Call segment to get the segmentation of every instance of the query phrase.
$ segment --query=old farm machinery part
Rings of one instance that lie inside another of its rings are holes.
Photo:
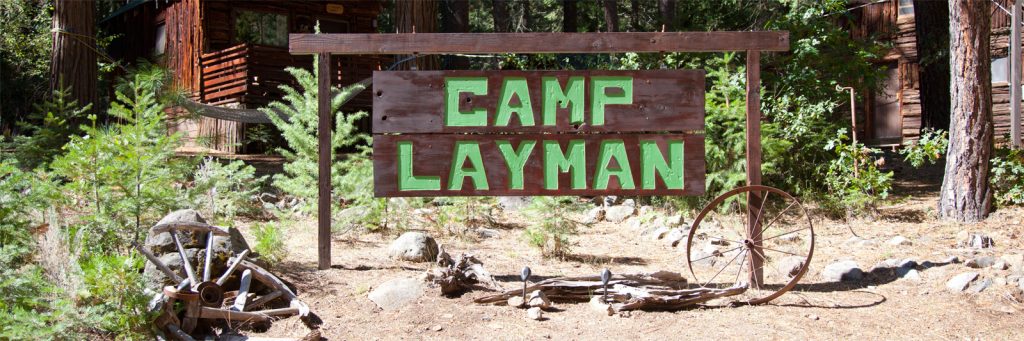
[[[154,295],[150,303],[150,310],[159,314],[155,322],[158,329],[171,339],[192,340],[192,335],[213,334],[212,327],[222,327],[226,330],[233,330],[241,326],[264,326],[274,320],[296,315],[302,316],[304,323],[310,315],[310,310],[283,281],[265,269],[246,259],[250,250],[245,250],[228,259],[226,269],[215,278],[212,272],[214,236],[228,236],[228,230],[199,221],[162,223],[151,228],[151,234],[169,233],[180,257],[183,274],[178,274],[147,248],[136,245],[137,249],[165,275],[179,284],[165,286]],[[181,240],[187,233],[206,236],[206,245],[201,274],[192,263]]]

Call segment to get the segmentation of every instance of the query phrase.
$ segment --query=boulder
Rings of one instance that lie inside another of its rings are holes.
[[[791,278],[798,275],[805,262],[805,257],[789,256],[784,258],[779,262],[778,269],[780,274],[785,274]]]
[[[438,246],[435,240],[431,237],[421,232],[406,232],[390,244],[388,251],[388,256],[393,259],[417,262],[432,262],[436,260],[438,250]]]
[[[982,256],[968,260],[964,265],[971,268],[975,268],[977,269],[990,267],[994,265],[996,261],[994,257],[988,256]]]
[[[531,292],[528,298],[527,303],[530,307],[545,309],[551,309],[552,303],[544,293],[544,292],[540,290],[536,290]]]
[[[605,214],[605,220],[609,222],[616,223],[620,223],[624,221],[628,218],[634,215],[636,211],[635,207],[624,205],[608,207]]]
[[[673,227],[685,225],[688,225],[684,218],[681,214],[677,214],[675,215],[669,216],[665,218],[664,222],[665,224]]]
[[[896,246],[907,246],[912,245],[912,242],[906,238],[902,236],[896,236],[889,240],[888,244]]]
[[[949,291],[956,293],[962,292],[967,289],[969,285],[979,277],[979,274],[976,272],[967,272],[955,276],[947,281],[946,286]]]
[[[862,279],[864,274],[863,271],[856,262],[847,260],[848,261],[840,261],[829,265],[825,267],[821,274],[822,279],[833,282],[850,281],[858,281]]]
[[[1024,254],[1009,254],[1001,256],[1001,260],[1005,262],[1010,270],[1015,271],[1022,271],[1024,266]]]
[[[518,308],[525,307],[526,303],[522,296],[516,295],[515,296],[511,296],[507,301],[507,306]]]
[[[398,278],[383,283],[369,293],[368,298],[383,310],[396,310],[406,305],[420,297],[423,293],[423,282],[414,278]]]
[[[582,223],[587,224],[594,224],[603,221],[605,217],[605,209],[602,207],[596,207],[589,210],[586,214],[582,222]]]
[[[476,228],[475,232],[477,236],[478,237],[482,239],[486,239],[498,237],[501,234],[498,230],[486,228]]]
[[[652,239],[657,240],[659,240],[663,238],[668,235],[668,234],[671,230],[669,227],[665,226],[661,226],[655,229],[654,229],[652,233],[651,234]]]
[[[990,287],[993,282],[990,278],[986,278],[980,281],[975,281],[967,290],[968,292],[977,294],[985,290]]]
[[[538,320],[538,321],[543,319],[543,313],[541,309],[542,308],[534,307],[527,310],[527,318],[534,320]]]
[[[524,196],[502,196],[497,198],[498,206],[503,210],[507,212],[516,212],[528,206],[532,203],[532,197]]]
[[[685,240],[688,236],[688,230],[678,229],[680,228],[674,228],[669,231],[664,238],[668,246],[676,247],[680,242],[680,241]]]
[[[972,233],[966,233],[966,231],[962,231],[958,236],[958,247],[979,249],[990,248],[996,245],[990,236],[985,234],[976,232]]]
[[[622,202],[622,206],[626,206],[634,208],[637,206],[635,200],[631,199],[626,199]]]

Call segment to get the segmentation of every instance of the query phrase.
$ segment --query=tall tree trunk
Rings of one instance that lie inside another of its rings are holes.
[[[640,14],[640,7],[639,0],[630,0],[630,6],[631,16],[630,21],[631,25],[630,30],[636,32],[640,32],[640,22],[639,18]]]
[[[492,0],[492,10],[494,25],[494,32],[509,32],[510,27],[509,10],[509,5],[507,0]]]
[[[437,0],[404,0],[395,2],[395,26],[398,33],[408,33],[412,32],[423,33],[427,33],[438,32],[438,4]],[[422,70],[433,70],[439,68],[439,62],[436,56],[426,56],[414,60],[398,67],[401,68],[408,68],[408,65],[415,65]]]
[[[523,31],[525,32],[534,31],[533,23],[534,25],[533,10],[530,1],[524,1],[520,4],[522,5],[522,10],[523,16],[522,20],[523,24]]]
[[[606,27],[607,32],[615,32],[619,31],[619,22],[617,6],[617,0],[604,0],[603,4],[604,16]]]
[[[79,105],[94,103],[97,98],[97,76],[98,70],[95,47],[95,3],[91,1],[67,0],[57,0],[54,5],[54,12],[52,20],[53,38],[51,57],[51,90],[65,89],[69,90],[70,98],[77,100]]]
[[[950,126],[950,83],[949,32],[949,6],[943,2],[928,0],[915,0],[914,4],[915,28],[917,39],[918,60],[920,61],[919,75],[920,79],[920,94],[922,109],[922,127],[948,130]]]
[[[442,12],[442,31],[448,33],[462,33],[469,32],[469,0],[444,0]],[[453,69],[465,69],[469,68],[469,58],[460,56],[446,56],[445,58],[448,68]]]
[[[562,32],[578,32],[578,10],[576,0],[562,0],[563,8],[563,13]]]
[[[972,222],[984,219],[990,211],[993,193],[989,185],[989,162],[993,147],[993,127],[991,105],[990,46],[990,2],[986,0],[950,0],[949,4],[950,22],[950,38],[952,79],[950,92],[952,97],[949,146],[946,159],[945,174],[939,200],[939,215],[944,218],[964,222]]]
[[[675,17],[676,4],[676,0],[659,0],[659,8],[662,18],[661,22],[664,26],[666,31],[674,31],[676,18]]]

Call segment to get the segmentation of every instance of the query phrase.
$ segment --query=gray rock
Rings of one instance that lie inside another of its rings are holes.
[[[998,270],[1006,270],[1010,267],[1008,265],[1005,261],[1001,260],[997,260],[992,266],[993,269]]]
[[[657,240],[663,239],[671,230],[669,227],[665,226],[661,226],[657,228],[651,233],[652,239]]]
[[[406,305],[423,295],[423,282],[414,278],[398,278],[383,283],[369,293],[368,298],[383,310],[396,310]]]
[[[677,214],[675,215],[669,216],[665,218],[664,223],[667,225],[674,227],[678,226],[687,225],[685,220],[683,216],[681,214]]]
[[[996,245],[995,244],[992,238],[986,234],[974,232],[975,233],[966,233],[963,230],[958,236],[958,246],[962,247],[978,249],[990,248]]]
[[[921,281],[922,279],[918,270],[914,269],[910,269],[901,275],[899,275],[900,278],[917,282]]]
[[[588,211],[585,216],[582,222],[585,224],[592,224],[600,222],[604,220],[605,216],[605,209],[602,207],[595,207]]]
[[[674,228],[669,231],[666,235],[664,239],[665,239],[668,246],[674,246],[678,245],[680,241],[686,239],[688,236],[688,232],[678,228]]]
[[[1008,254],[1002,256],[1001,259],[1003,261],[1007,264],[1010,270],[1017,271],[1022,271],[1024,267],[1024,254]]]
[[[532,197],[524,196],[502,196],[497,198],[498,206],[503,210],[509,212],[516,212],[526,207],[532,203]]]
[[[485,228],[479,228],[475,230],[475,231],[478,237],[482,239],[486,239],[493,238],[500,236],[500,232],[498,230]]]
[[[791,278],[798,275],[804,264],[805,258],[801,257],[793,256],[789,256],[784,258],[779,262],[778,269],[780,274],[785,274]]]
[[[906,238],[902,236],[896,236],[889,240],[888,244],[896,246],[907,246],[912,245],[912,242]]]
[[[515,295],[510,297],[507,301],[507,305],[511,307],[520,308],[524,307],[526,305],[525,301],[521,295]]]
[[[605,196],[602,201],[603,205],[607,207],[613,206],[618,203],[620,198],[617,196]]]
[[[264,192],[264,193],[259,194],[258,197],[259,201],[265,204],[269,204],[273,205],[281,200],[276,195],[269,193]]]
[[[543,309],[551,309],[552,303],[544,293],[544,292],[540,290],[536,290],[531,292],[528,298],[527,303],[530,307],[535,307]]]
[[[855,261],[841,261],[829,265],[825,267],[821,274],[822,278],[827,281],[835,282],[846,281],[858,281],[862,279],[864,274],[863,271]]]
[[[946,286],[949,291],[956,293],[962,292],[967,289],[970,284],[978,278],[979,274],[976,272],[967,272],[955,276],[946,282]]]
[[[605,220],[609,222],[616,223],[620,223],[624,221],[635,214],[636,210],[633,206],[620,205],[607,208],[605,216]]]
[[[986,278],[980,281],[975,281],[975,283],[968,288],[968,292],[977,294],[985,290],[990,287],[993,282],[990,278]]]
[[[388,251],[388,256],[393,259],[420,262],[432,262],[436,260],[438,248],[436,241],[431,237],[421,232],[406,232],[390,244]]]
[[[994,265],[995,261],[995,258],[990,256],[984,256],[982,257],[978,257],[970,260],[965,263],[965,266],[972,268],[986,268]]]
[[[538,320],[538,321],[543,319],[543,314],[542,310],[538,307],[534,307],[527,310],[527,318],[534,320]]]
[[[781,243],[794,243],[798,242],[802,240],[799,233],[793,233],[789,234],[783,235],[777,238]]]
[[[655,212],[653,207],[649,205],[644,205],[639,208],[638,213],[640,215],[645,215],[652,214]]]
[[[627,199],[622,202],[622,206],[626,206],[634,208],[637,206],[635,200],[631,199]]]

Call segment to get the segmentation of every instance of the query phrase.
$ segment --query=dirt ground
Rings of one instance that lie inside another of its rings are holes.
[[[636,312],[608,317],[595,312],[586,304],[561,303],[540,322],[525,318],[525,311],[504,306],[475,304],[471,300],[488,292],[471,292],[458,298],[443,298],[437,289],[429,289],[416,301],[397,311],[383,311],[366,297],[375,286],[395,278],[420,276],[432,264],[391,261],[385,253],[394,235],[373,234],[339,236],[333,241],[332,270],[316,271],[316,223],[311,220],[289,227],[288,260],[273,270],[297,286],[300,296],[323,321],[322,334],[329,339],[697,339],[971,339],[1024,340],[1024,305],[1013,298],[1011,285],[1001,284],[1014,270],[970,269],[962,263],[936,266],[920,271],[921,280],[869,277],[854,283],[827,283],[819,275],[825,266],[839,260],[855,260],[865,272],[882,260],[911,258],[919,262],[941,262],[951,256],[966,260],[985,255],[999,256],[1023,252],[1024,208],[1000,209],[984,222],[964,225],[940,221],[934,217],[939,185],[933,174],[896,174],[920,179],[898,181],[893,201],[881,208],[877,217],[840,221],[813,215],[817,243],[810,269],[797,288],[768,305],[735,307],[703,306],[676,312]],[[686,274],[685,248],[667,246],[665,242],[642,235],[628,223],[602,223],[582,229],[574,239],[573,256],[565,260],[545,259],[525,242],[520,229],[501,229],[498,237],[472,241],[428,230],[450,253],[469,252],[475,254],[506,288],[517,288],[519,269],[528,264],[537,278],[572,275],[597,275],[605,266],[615,273],[674,271]],[[974,270],[996,283],[978,294],[952,293],[944,285],[952,276]],[[269,331],[251,336],[268,337],[301,337],[310,331],[295,317],[275,322]],[[994,239],[996,246],[982,251],[956,248],[959,231],[984,232]],[[894,236],[903,236],[913,243],[908,246],[893,246],[886,242]]]

